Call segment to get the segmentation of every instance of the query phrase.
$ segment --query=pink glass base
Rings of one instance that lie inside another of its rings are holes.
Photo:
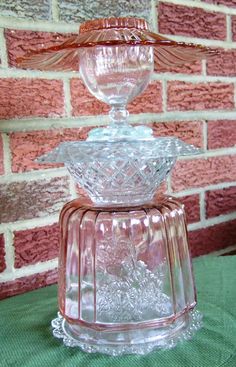
[[[185,339],[200,327],[200,315],[193,310],[196,304],[196,297],[190,256],[188,246],[184,208],[178,200],[168,197],[162,197],[141,206],[123,207],[99,207],[85,201],[75,200],[64,206],[60,217],[61,233],[61,240],[59,270],[59,306],[61,317],[53,321],[54,335],[62,337],[66,344],[78,346],[87,351],[104,353],[115,355],[126,353],[145,354],[155,348],[170,348],[179,340]]]

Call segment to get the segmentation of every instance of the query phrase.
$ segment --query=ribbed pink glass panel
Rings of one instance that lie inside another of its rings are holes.
[[[59,295],[60,309],[64,317],[71,322],[97,330],[122,330],[139,328],[168,324],[195,305],[195,296],[190,257],[188,249],[184,211],[181,206],[176,200],[164,199],[162,203],[152,203],[143,207],[125,208],[93,208],[78,200],[66,205],[61,214],[62,239],[60,254],[60,270]]]

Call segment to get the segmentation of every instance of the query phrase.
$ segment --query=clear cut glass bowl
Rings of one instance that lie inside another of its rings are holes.
[[[135,134],[140,135],[143,128],[138,127],[138,134],[134,128],[130,127],[129,132],[133,132],[129,139],[117,140],[92,140],[73,142],[66,142],[62,143],[52,151],[40,157],[37,161],[41,163],[64,163],[75,181],[83,187],[92,201],[97,204],[102,205],[113,204],[127,204],[125,205],[146,203],[153,198],[157,188],[167,176],[174,164],[178,156],[194,154],[199,154],[200,149],[187,144],[176,138],[170,137],[140,139],[134,140]],[[100,132],[103,137],[103,129],[98,129],[91,133],[98,139]]]

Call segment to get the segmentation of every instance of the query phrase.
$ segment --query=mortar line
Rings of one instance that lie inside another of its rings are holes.
[[[63,81],[66,77],[79,77],[79,73],[71,71],[71,72],[50,71],[30,70],[26,70],[13,68],[9,68],[9,69],[0,70],[0,78],[33,78],[46,79],[50,80],[53,79],[58,79]]]
[[[152,80],[155,81],[160,81],[164,80],[169,81],[180,81],[194,83],[200,83],[198,82],[205,83],[209,82],[218,83],[218,82],[225,83],[232,83],[236,81],[236,77],[222,76],[203,75],[195,74],[176,74],[165,72],[167,73],[154,73],[152,76]]]
[[[173,195],[173,193],[171,185],[171,175],[169,175],[166,180],[167,188],[167,193],[171,195]]]
[[[69,187],[72,200],[73,199],[79,198],[78,197],[78,196],[75,185],[74,179],[70,176],[69,177]]]
[[[64,118],[47,118],[23,119],[0,120],[0,131],[5,133],[21,131],[36,131],[52,129],[69,128],[74,128],[107,125],[109,120],[108,115],[99,115],[95,116],[87,116]],[[209,110],[197,111],[191,110],[193,111],[170,111],[163,113],[147,113],[133,114],[129,115],[129,120],[131,124],[138,124],[159,123],[171,121],[171,122],[188,121],[217,120],[235,120],[236,113],[235,110],[231,111],[223,110]]]
[[[11,174],[12,172],[11,165],[12,159],[10,147],[10,140],[8,135],[4,133],[3,135],[2,133],[3,151],[3,155],[4,169],[5,175]]]
[[[4,272],[7,274],[11,274],[14,270],[15,248],[14,250],[14,236],[13,232],[8,229],[4,231],[5,243],[5,258],[6,268]],[[1,278],[1,274],[0,276]]]
[[[207,61],[203,59],[201,62],[202,75],[203,75],[205,79],[207,76]]]
[[[151,0],[151,16],[153,28],[154,32],[158,32],[158,24],[157,7],[156,0]]]
[[[230,15],[226,15],[226,38],[227,42],[232,42],[232,32],[231,25],[232,27],[231,22],[231,17]]]
[[[207,222],[206,221],[206,210],[205,195],[205,191],[202,191],[200,194],[200,221],[203,223]]]
[[[64,80],[72,78],[79,78],[79,73],[74,71],[69,72],[45,71],[45,72],[38,70],[26,70],[20,69],[11,68],[7,69],[0,69],[0,78],[6,79],[7,78],[20,78],[18,79],[25,78],[55,80],[55,79],[64,81]],[[205,83],[210,82],[214,82],[231,83],[236,82],[236,76],[217,76],[207,75],[191,74],[187,74],[164,72],[166,73],[153,73],[152,77],[152,81],[182,81],[194,83],[204,82]]]
[[[234,147],[230,148],[216,149],[208,150],[206,151],[201,154],[184,156],[179,157],[178,160],[189,160],[196,159],[209,158],[222,156],[229,155],[235,155],[236,153],[236,147]]]
[[[15,222],[1,223],[0,226],[0,232],[4,232],[9,230],[14,231],[19,231],[37,228],[39,227],[43,227],[57,223],[59,219],[59,214],[54,214],[56,215],[53,215],[42,217],[35,218],[17,221]]]
[[[235,245],[226,247],[226,248],[212,252],[211,251],[211,256],[220,256],[226,253],[228,253],[235,250],[236,248],[236,243]]]
[[[20,182],[27,180],[28,181],[33,181],[39,179],[48,179],[58,177],[63,177],[68,176],[68,172],[65,167],[60,167],[62,168],[41,169],[32,171],[15,173],[17,172],[7,174],[3,176],[0,176],[0,183],[9,183],[17,181]]]
[[[167,113],[167,84],[166,80],[163,80],[162,83],[162,104],[164,114],[166,111]]]
[[[192,195],[195,194],[199,194],[204,191],[208,191],[215,190],[232,187],[236,186],[236,181],[231,181],[233,182],[225,182],[217,184],[212,184],[202,187],[197,187],[179,191],[180,192],[174,192],[173,195],[180,198],[184,196]]]
[[[208,148],[208,125],[206,121],[203,121],[202,124],[203,140],[203,150],[206,152]]]
[[[234,84],[234,103],[236,109],[236,81]]]
[[[71,117],[72,108],[71,101],[70,83],[70,79],[64,78],[63,83],[64,97],[65,113],[67,117]]]
[[[202,222],[202,221],[195,223],[188,224],[188,230],[191,231],[199,229],[203,229],[216,225],[223,223],[227,223],[229,221],[235,220],[236,218],[236,212],[225,215],[221,215],[217,217],[206,219]]]
[[[53,21],[58,22],[59,20],[59,11],[58,4],[57,0],[51,0],[51,9],[52,17]]]
[[[8,57],[7,53],[6,42],[4,34],[4,29],[2,28],[0,28],[0,51],[1,67],[4,69],[8,67]]]
[[[195,44],[200,44],[209,47],[217,48],[216,47],[231,49],[235,49],[236,47],[236,42],[234,41],[229,42],[226,40],[219,40],[203,38],[199,38],[195,37],[178,35],[167,35],[167,37],[173,40],[181,42],[189,42]]]
[[[51,129],[70,128],[105,125],[108,123],[108,116],[102,115],[95,116],[72,117],[68,118],[43,118],[27,119],[22,119],[0,120],[0,131],[8,133],[14,131],[14,132],[31,131],[38,131]]]
[[[74,33],[72,32],[78,33],[79,25],[79,23],[64,23],[66,22],[55,23],[48,21],[33,21],[35,22],[14,17],[8,17],[0,16],[0,21],[1,27],[6,28],[12,29],[29,30],[36,31],[49,32],[70,33]]]
[[[35,264],[31,265],[28,265],[18,269],[13,269],[13,273],[9,273],[5,271],[0,274],[0,283],[5,282],[13,281],[19,278],[23,277],[27,277],[36,274],[45,272],[56,269],[58,265],[58,258],[44,262],[39,262]]]

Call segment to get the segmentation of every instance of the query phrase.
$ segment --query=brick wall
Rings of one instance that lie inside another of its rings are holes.
[[[88,7],[101,2],[81,2],[80,8],[75,0],[44,0],[4,1],[0,5],[0,127],[1,131],[0,146],[0,298],[20,293],[55,282],[58,250],[58,214],[63,204],[77,193],[64,167],[47,165],[42,167],[34,162],[36,157],[48,151],[64,140],[84,139],[91,127],[107,123],[107,107],[93,98],[84,87],[78,75],[68,72],[47,72],[19,70],[16,66],[16,57],[31,49],[38,49],[43,44],[48,46],[65,39],[66,34],[76,32],[79,24],[84,18],[86,3]],[[144,0],[137,3],[137,12],[150,19],[155,30],[181,41],[200,43],[220,50],[220,55],[207,62],[200,62],[182,67],[156,70],[153,80],[141,97],[136,99],[129,107],[132,123],[146,123],[153,127],[156,135],[173,135],[204,149],[204,155],[180,159],[166,185],[169,193],[181,198],[187,210],[190,245],[194,256],[236,245],[236,60],[236,0],[174,0],[151,3],[151,15],[143,6]],[[101,7],[100,16],[112,15],[111,11],[122,4],[125,15],[129,1],[112,1],[111,9]]]

